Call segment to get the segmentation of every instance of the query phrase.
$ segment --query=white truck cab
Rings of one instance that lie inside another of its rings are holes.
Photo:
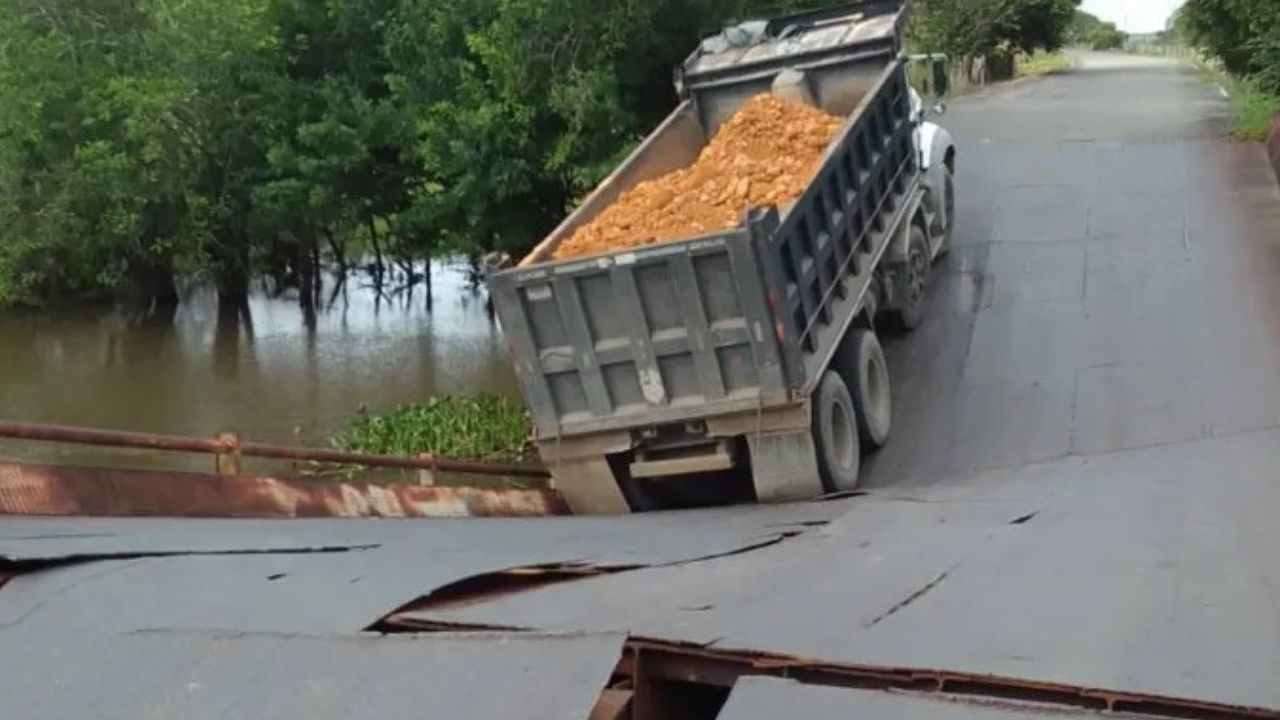
[[[942,116],[946,111],[947,73],[946,56],[934,55],[912,55],[910,59],[913,65],[926,64],[932,69],[931,85],[935,95],[931,107],[927,105],[915,87],[909,89],[912,119],[916,124],[914,139],[924,173],[925,196],[923,202],[931,218],[931,236],[935,239],[933,253],[934,258],[944,255],[949,248],[954,229],[956,149],[951,134],[944,127],[926,118]]]

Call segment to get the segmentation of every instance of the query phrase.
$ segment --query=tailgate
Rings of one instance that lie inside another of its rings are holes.
[[[511,350],[523,392],[541,438],[681,421],[787,400],[787,391],[756,257],[751,225],[741,230],[642,249],[510,270],[491,277],[490,286],[498,316]]]

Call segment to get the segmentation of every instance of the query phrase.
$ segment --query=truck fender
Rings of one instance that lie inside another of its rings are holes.
[[[924,174],[923,182],[927,190],[925,201],[930,213],[937,219],[939,227],[946,228],[951,220],[945,216],[946,212],[944,197],[947,174],[954,171],[955,146],[951,134],[944,128],[928,121],[920,123],[918,140],[921,151],[921,158]]]
[[[949,149],[954,149],[954,141],[949,131],[934,123],[926,121],[919,123],[919,143],[922,154],[923,170],[931,171],[945,167],[946,155]]]

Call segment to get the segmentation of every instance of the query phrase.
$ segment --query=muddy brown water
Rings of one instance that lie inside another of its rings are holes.
[[[98,307],[0,313],[0,418],[204,436],[231,430],[256,440],[321,446],[363,406],[375,411],[445,393],[487,391],[520,397],[498,328],[489,318],[484,290],[470,287],[464,263],[435,263],[431,309],[420,283],[410,292],[374,291],[366,276],[352,276],[330,305],[331,285],[326,285],[313,328],[309,328],[295,294],[272,298],[263,288],[257,288],[242,319],[220,314],[212,291],[194,291],[172,313]],[[0,441],[0,457],[151,467],[211,468],[212,458]],[[259,463],[257,469],[280,469]]]

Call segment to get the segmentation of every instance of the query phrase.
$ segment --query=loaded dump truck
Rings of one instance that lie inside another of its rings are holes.
[[[854,488],[862,456],[887,442],[892,424],[889,373],[876,332],[886,326],[910,330],[922,322],[927,274],[934,259],[946,251],[953,224],[955,151],[947,131],[923,120],[925,105],[910,86],[901,41],[901,2],[871,2],[742,23],[704,40],[676,72],[681,103],[585,201],[517,266],[490,276],[490,291],[535,428],[537,446],[557,488],[577,513],[615,513],[656,508],[663,498],[713,488],[745,487],[761,503],[797,499]],[[795,202],[744,208],[734,228],[560,259],[557,249],[637,186],[693,165],[724,124],[752,98],[768,93],[842,117],[812,176]],[[945,68],[933,76],[944,93]]]

